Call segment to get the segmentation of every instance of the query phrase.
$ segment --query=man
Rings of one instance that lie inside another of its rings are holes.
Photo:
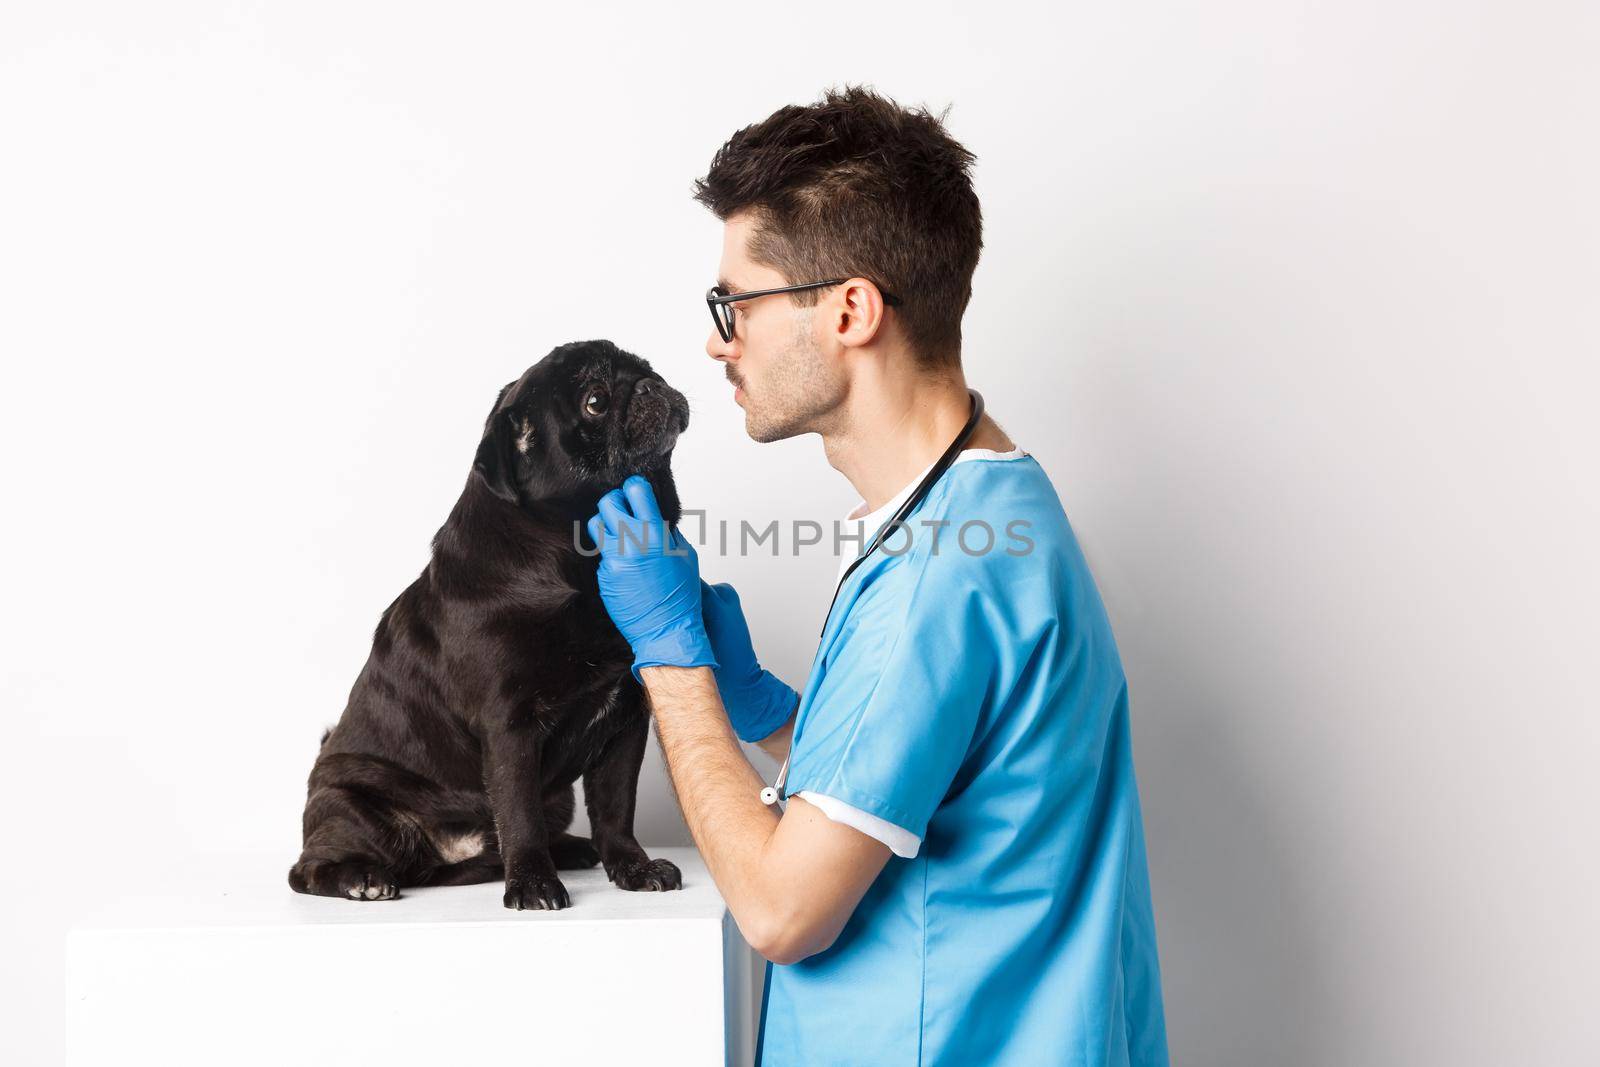
[[[1167,1050],[1144,841],[1130,746],[1126,682],[1101,601],[1048,476],[985,414],[961,453],[882,548],[865,558],[841,586],[803,695],[759,666],[736,595],[700,580],[694,547],[662,524],[649,483],[636,475],[604,497],[588,531],[602,549],[599,577],[607,608],[634,650],[672,782],[696,843],[740,930],[768,963],[758,1064],[1166,1064]],[[708,341],[758,442],[818,432],[829,463],[858,489],[867,537],[889,518],[963,428],[971,410],[960,358],[961,324],[981,246],[981,219],[966,152],[926,111],[908,111],[869,91],[850,87],[741,130],[720,149],[695,195],[724,222],[719,288],[708,298],[722,319]],[[759,799],[764,783],[739,746],[740,737],[787,761],[789,800],[782,812]]]

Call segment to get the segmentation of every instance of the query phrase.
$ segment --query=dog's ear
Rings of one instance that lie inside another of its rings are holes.
[[[500,406],[506,395],[516,383],[511,382],[502,387],[484,423],[484,432],[486,437],[496,417],[500,410]]]
[[[513,449],[513,412],[500,412],[500,405],[513,382],[502,388],[486,421],[483,435],[475,457],[473,470],[497,496],[513,504],[520,504],[516,473],[516,458]]]

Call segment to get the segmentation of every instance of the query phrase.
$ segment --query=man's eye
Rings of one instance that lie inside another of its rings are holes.
[[[583,405],[585,412],[593,417],[602,414],[606,411],[608,403],[608,395],[605,390],[596,389],[591,391],[586,395]]]

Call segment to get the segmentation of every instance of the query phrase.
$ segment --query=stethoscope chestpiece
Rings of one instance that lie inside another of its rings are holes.
[[[764,806],[776,805],[781,798],[780,791],[785,784],[789,760],[786,755],[774,784],[763,788],[759,794],[761,802]]]

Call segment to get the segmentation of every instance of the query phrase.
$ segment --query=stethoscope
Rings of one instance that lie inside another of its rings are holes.
[[[825,632],[840,590],[849,577],[886,539],[891,532],[902,525],[905,519],[952,464],[975,430],[985,410],[982,395],[969,387],[968,391],[971,401],[971,414],[963,428],[908,497],[876,534],[870,544],[850,565],[841,576],[830,604],[819,638]],[[787,797],[783,793],[790,758],[786,755],[774,784],[763,788],[760,794],[761,803],[770,806]]]

